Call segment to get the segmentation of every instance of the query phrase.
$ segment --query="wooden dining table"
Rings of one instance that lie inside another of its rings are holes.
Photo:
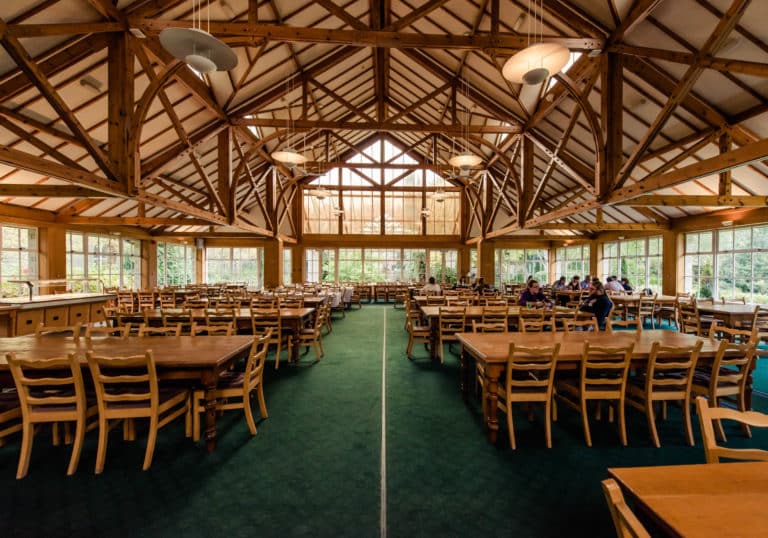
[[[755,310],[759,306],[754,304],[729,304],[707,303],[697,302],[698,311],[702,314],[710,315],[722,321],[727,327],[734,328],[739,328],[739,326],[749,325],[751,323]]]
[[[599,332],[571,332],[521,333],[517,332],[499,333],[459,333],[458,338],[462,346],[460,361],[460,389],[463,397],[467,402],[470,383],[471,362],[474,361],[484,367],[486,392],[485,419],[488,440],[492,443],[496,442],[499,426],[497,416],[498,391],[503,390],[499,380],[505,368],[510,343],[525,346],[551,346],[559,342],[561,346],[558,361],[558,369],[573,369],[579,366],[585,340],[597,346],[615,346],[633,342],[634,346],[632,357],[633,361],[642,362],[648,360],[652,344],[657,341],[666,346],[693,346],[697,340],[703,341],[699,359],[713,359],[719,344],[719,340],[665,330],[645,330],[638,333],[634,331]]]
[[[625,495],[640,512],[645,514],[656,523],[660,530],[670,536],[728,538],[768,536],[768,462],[736,462],[730,463],[618,468],[608,468],[609,473],[619,482]]]
[[[72,337],[27,335],[19,337],[0,338],[0,377],[4,378],[3,383],[12,383],[6,357],[7,352],[15,352],[20,358],[37,358],[42,359],[65,356],[70,353],[77,353],[81,365],[87,369],[86,351],[90,350],[97,354],[107,356],[127,356],[143,354],[148,349],[152,350],[158,374],[161,379],[185,380],[205,390],[206,398],[205,438],[208,451],[214,451],[216,440],[216,400],[212,396],[220,375],[237,359],[247,354],[254,339],[249,335],[227,336],[158,336],[121,338],[111,337],[79,338],[76,342]]]
[[[304,308],[280,308],[280,314],[283,331],[288,332],[293,342],[291,360],[295,362],[298,358],[298,341],[300,332],[313,317],[316,311],[314,308],[302,307]],[[147,321],[152,325],[157,326],[162,324],[162,319],[161,309],[152,309],[141,312],[136,312],[129,314],[121,314],[121,320],[125,322],[140,323]],[[241,332],[248,332],[252,330],[251,319],[251,309],[246,307],[235,310],[235,322],[237,330]],[[178,308],[174,309],[163,309],[167,320],[172,323],[182,320],[183,309]],[[205,309],[199,308],[189,309],[193,321],[200,323],[205,323]],[[215,318],[215,314],[211,308],[208,316]]]

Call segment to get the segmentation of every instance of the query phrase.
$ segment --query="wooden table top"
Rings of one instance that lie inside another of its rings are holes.
[[[755,309],[758,305],[752,304],[721,304],[697,303],[697,307],[700,312],[710,314],[746,315],[750,315],[754,313]]]
[[[466,351],[476,358],[487,363],[505,363],[510,343],[528,346],[550,346],[557,342],[561,344],[558,360],[573,361],[580,361],[585,340],[596,345],[609,346],[622,345],[630,341],[634,342],[633,357],[637,359],[647,359],[653,342],[658,341],[667,346],[691,346],[698,340],[702,340],[703,344],[700,357],[714,357],[720,341],[667,330],[644,330],[638,335],[633,331],[618,331],[611,333],[601,331],[595,332],[577,332],[567,333],[563,332],[525,333],[516,332],[500,333],[459,333],[458,338]]]
[[[612,302],[620,304],[634,303],[638,303],[642,297],[653,297],[639,294],[633,294],[629,295],[623,294],[619,295],[612,295],[609,297]],[[676,297],[671,295],[656,295],[656,304],[674,304],[676,300]]]
[[[315,309],[310,307],[305,307],[301,308],[280,308],[281,317],[285,319],[301,319],[306,317],[313,313]],[[251,319],[251,309],[247,307],[237,309],[236,314],[236,319]],[[197,308],[187,309],[191,311],[192,317],[196,319],[205,319],[204,311],[207,309]],[[172,318],[176,315],[180,315],[185,309],[179,308],[162,309],[165,313],[165,315]],[[121,314],[122,318],[130,320],[134,318],[144,320],[144,312],[134,312],[129,314]],[[152,309],[147,311],[149,319],[158,320],[162,318],[161,313],[161,309]],[[214,309],[209,309],[209,315],[216,315],[211,311]]]
[[[0,338],[0,370],[8,370],[5,354],[12,351],[22,358],[36,357],[41,359],[64,356],[72,352],[77,352],[82,363],[86,364],[85,353],[88,349],[107,356],[124,356],[140,354],[151,348],[158,367],[169,368],[191,368],[216,366],[224,363],[239,354],[249,349],[253,341],[253,337],[248,335],[226,336],[163,336],[131,337],[124,339],[113,337],[103,337],[88,339],[82,337],[76,342],[70,337],[29,335],[9,338]]]
[[[469,318],[481,318],[484,306],[465,306],[465,315]],[[426,318],[438,317],[441,306],[420,306],[423,314]],[[517,305],[508,306],[508,315],[514,317],[519,316],[521,310],[533,310]],[[559,306],[545,310],[545,316],[550,318],[553,311],[560,313],[572,312],[572,309]]]
[[[735,462],[735,463],[618,468],[612,468],[608,471],[623,487],[628,494],[640,502],[662,523],[668,526],[671,531],[681,536],[712,537],[755,537],[768,535],[768,462]]]

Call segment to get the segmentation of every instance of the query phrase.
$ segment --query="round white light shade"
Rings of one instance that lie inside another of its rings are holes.
[[[448,161],[451,166],[459,168],[470,168],[479,165],[482,161],[482,157],[467,152],[465,152],[460,154],[452,156]]]
[[[174,28],[163,29],[159,36],[162,46],[172,55],[176,58],[184,61],[199,72],[226,71],[233,69],[238,63],[237,56],[231,48],[204,30],[193,28]]]
[[[514,83],[538,84],[544,81],[547,77],[560,71],[568,62],[570,58],[570,50],[559,43],[539,43],[521,50],[507,60],[502,69],[502,74],[504,78]]]
[[[307,158],[292,148],[287,147],[282,150],[275,151],[271,153],[271,157],[275,160],[286,165],[289,169],[307,162]]]

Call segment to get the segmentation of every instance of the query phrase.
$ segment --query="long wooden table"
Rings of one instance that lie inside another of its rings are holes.
[[[293,341],[291,361],[298,361],[298,344],[299,334],[304,326],[314,316],[315,308],[280,308],[281,323],[284,331],[289,332]],[[136,323],[144,323],[146,319],[151,325],[160,325],[162,321],[161,309],[153,309],[142,312],[136,312],[129,314],[121,314],[121,319],[127,322]],[[251,321],[251,308],[240,308],[234,313],[237,330],[247,332],[252,330]],[[166,319],[171,323],[181,321],[183,309],[163,309]],[[190,309],[193,321],[205,323],[205,309]],[[211,308],[208,313],[212,317],[216,317]]]
[[[528,346],[550,346],[556,343],[561,344],[558,360],[558,368],[574,368],[580,363],[584,342],[588,341],[596,345],[610,346],[623,345],[630,341],[634,342],[633,359],[639,361],[647,361],[653,342],[659,341],[666,346],[691,346],[698,340],[704,341],[699,357],[713,359],[720,341],[666,330],[648,330],[636,335],[634,331],[618,331],[614,333],[601,332],[543,333],[459,333],[458,338],[462,346],[460,362],[460,387],[463,398],[467,401],[470,382],[470,361],[474,360],[485,368],[486,390],[485,420],[488,440],[495,444],[499,427],[497,416],[497,404],[500,387],[499,379],[506,366],[509,344]]]
[[[757,305],[753,304],[719,304],[697,303],[697,307],[700,313],[714,316],[717,319],[722,320],[725,325],[729,327],[734,328],[747,322],[751,322]]]
[[[612,468],[608,471],[620,484],[626,495],[641,510],[647,514],[665,531],[671,536],[722,537],[749,537],[768,536],[768,462],[739,462],[733,463],[621,468]]]
[[[9,375],[6,353],[13,351],[22,358],[44,358],[61,357],[73,352],[77,353],[82,366],[87,368],[85,355],[88,350],[107,356],[125,356],[141,354],[148,349],[152,350],[159,376],[165,379],[182,379],[198,385],[206,390],[206,423],[205,436],[208,452],[215,450],[216,430],[216,400],[210,396],[216,387],[221,372],[225,372],[233,361],[247,353],[253,341],[253,336],[242,335],[238,336],[188,336],[172,337],[160,336],[119,338],[113,337],[104,337],[89,339],[82,337],[76,343],[72,337],[43,336],[39,337],[31,336],[0,338],[0,373]]]

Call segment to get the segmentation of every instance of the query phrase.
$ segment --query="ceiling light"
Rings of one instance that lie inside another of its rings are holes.
[[[430,216],[431,214],[431,210],[428,208],[425,207],[421,209],[421,213],[422,217],[426,218]]]
[[[733,221],[730,220],[726,220],[721,222],[722,226],[727,227],[728,227],[733,225]]]
[[[87,75],[79,80],[80,85],[96,94],[101,94],[102,83],[100,81],[89,75]]]
[[[285,165],[288,169],[292,169],[298,165],[306,163],[308,159],[290,146],[281,150],[275,151],[271,153],[271,157],[275,160]]]
[[[330,196],[330,192],[320,185],[318,188],[308,190],[307,193],[308,195],[313,196],[320,201],[321,201]]]
[[[501,72],[504,78],[514,83],[522,83],[532,85],[540,84],[550,76],[559,72],[568,62],[570,58],[570,50],[558,43],[539,43],[521,50],[507,60]]]
[[[482,158],[469,152],[465,152],[451,157],[448,162],[452,166],[461,169],[463,172],[468,171],[473,167],[477,166],[482,163]]]
[[[181,28],[173,27],[164,29],[160,32],[159,37],[162,46],[172,55],[188,64],[191,68],[200,73],[207,73],[215,71],[228,71],[234,68],[238,62],[237,56],[230,47],[213,36],[209,32],[202,29],[202,5],[198,3],[197,10],[193,1],[192,22],[192,28]],[[208,14],[210,11],[209,0],[207,0]],[[208,20],[208,29],[210,29],[210,20]]]
[[[433,196],[433,200],[438,203],[443,203],[447,198],[447,196],[444,190],[440,189],[438,189],[434,194]]]

